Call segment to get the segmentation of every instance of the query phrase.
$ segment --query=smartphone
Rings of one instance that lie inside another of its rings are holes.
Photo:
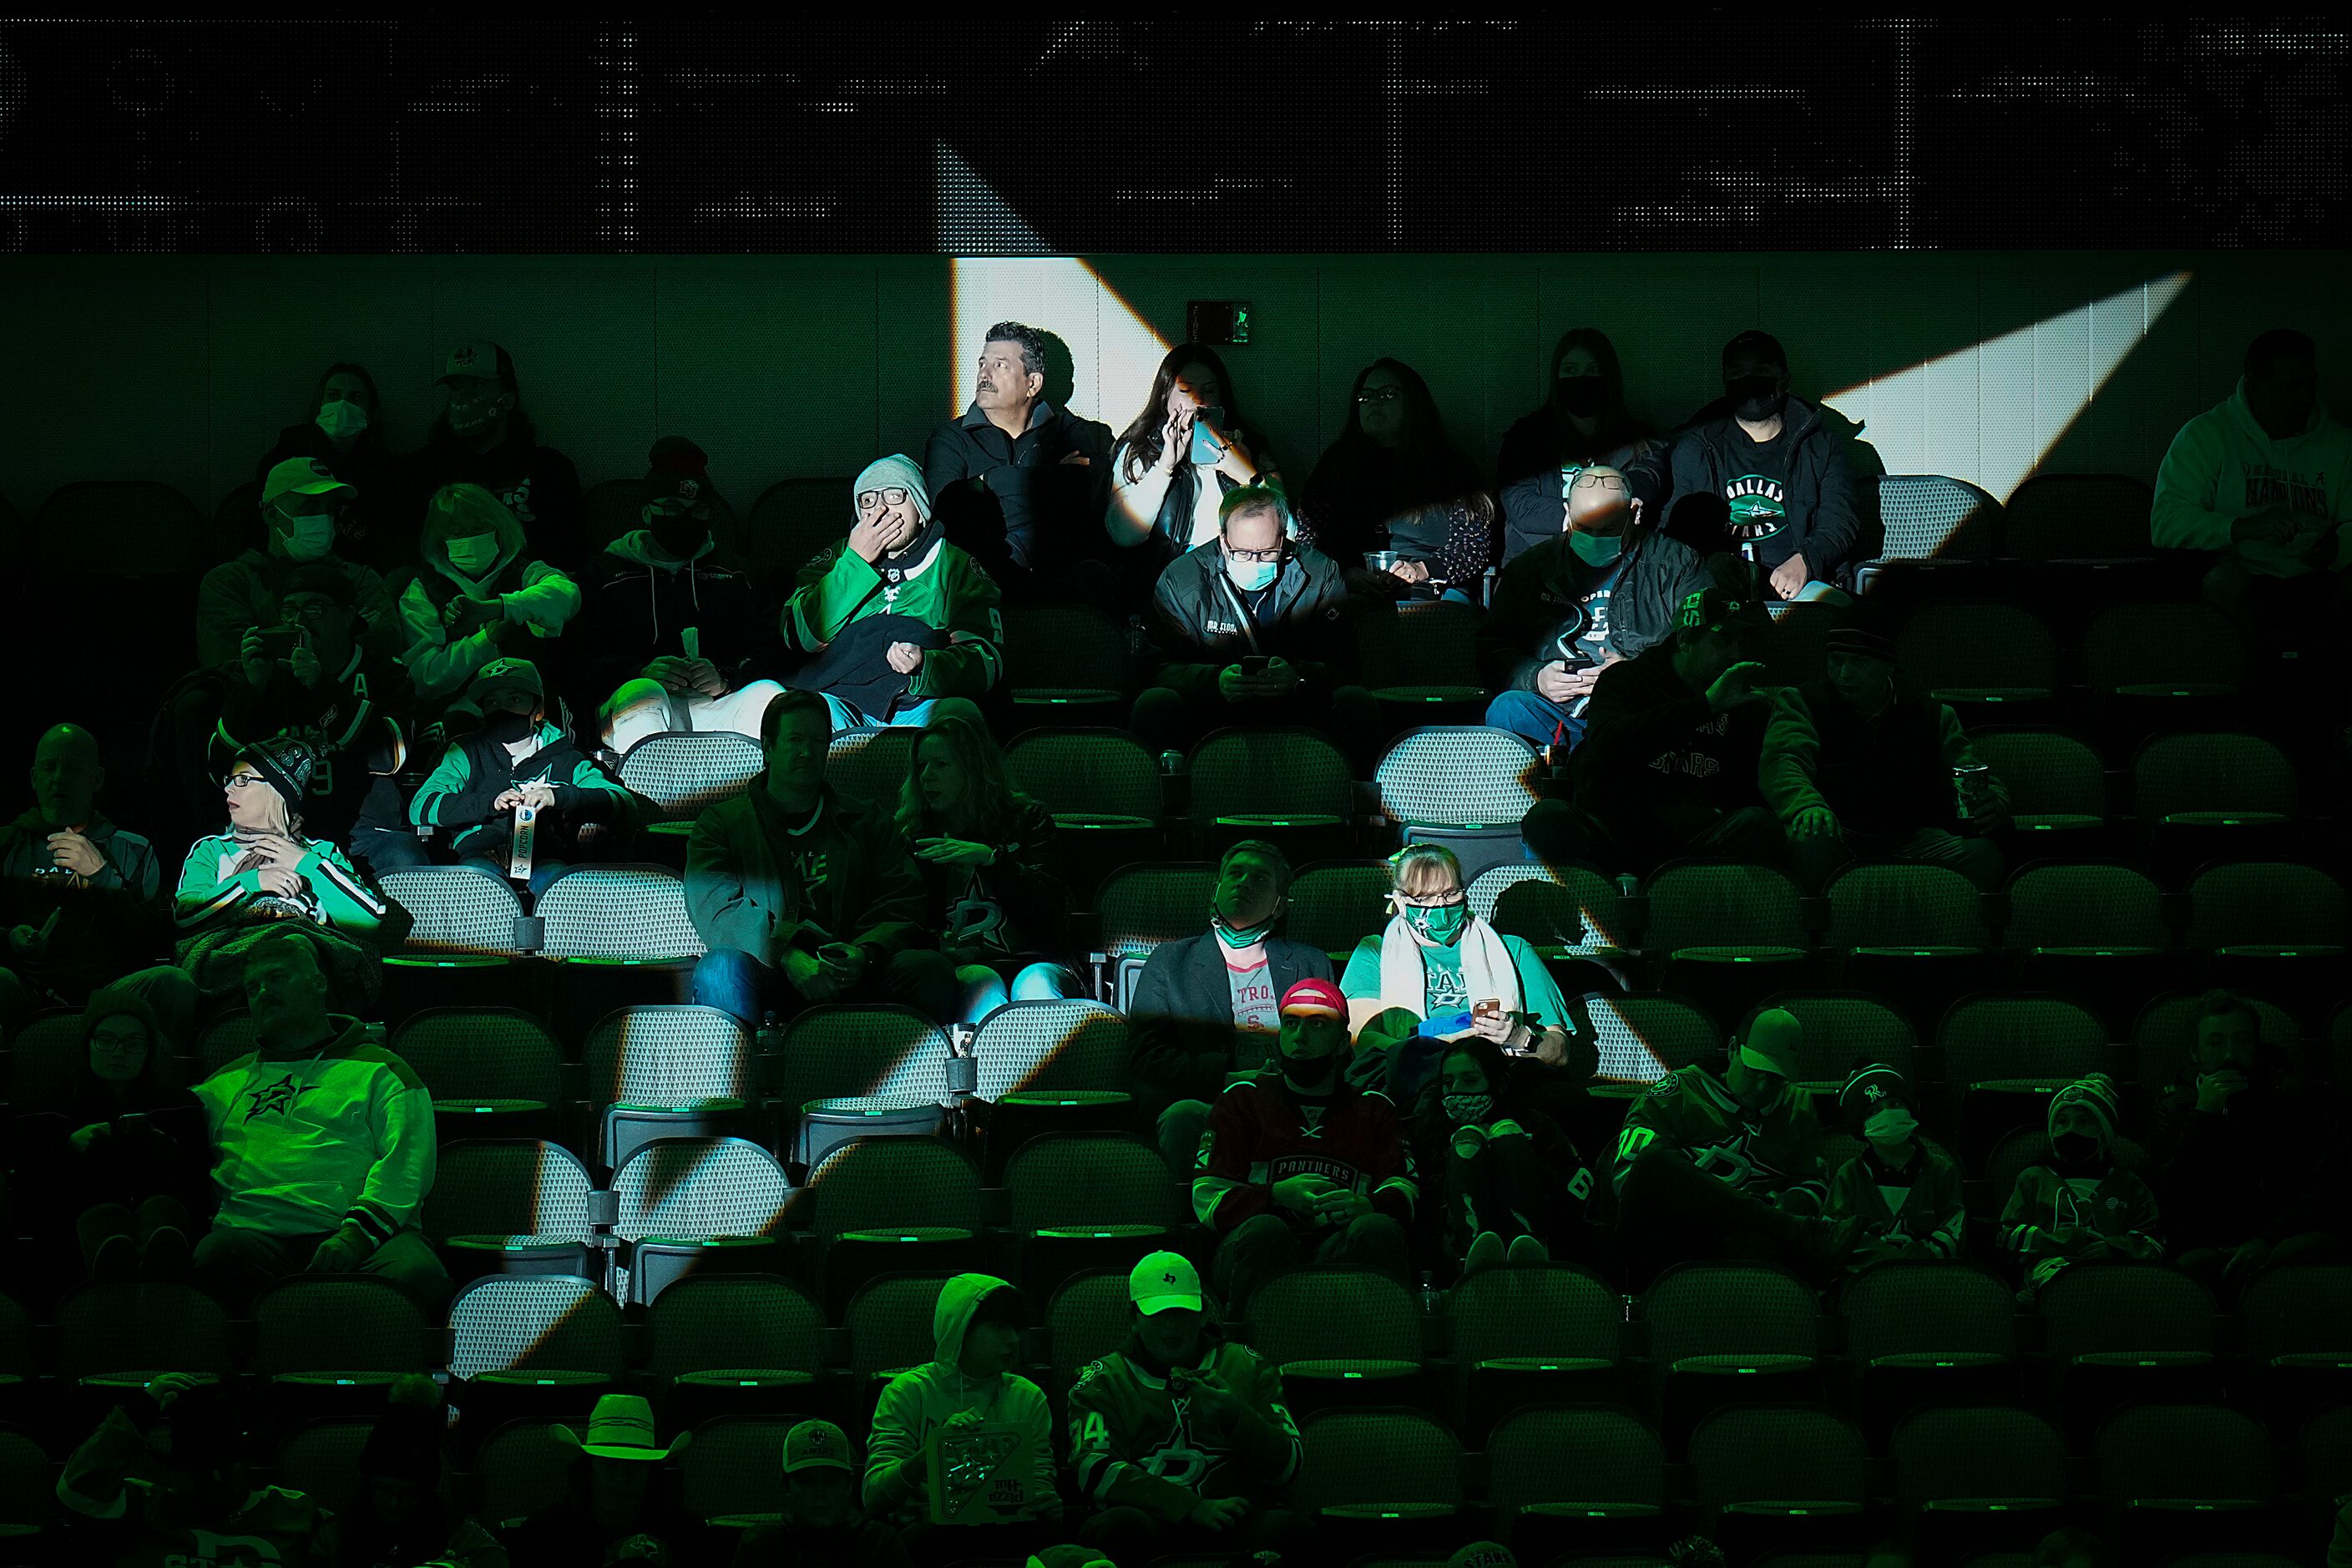
[[[1224,411],[1220,407],[1210,405],[1196,409],[1191,427],[1191,462],[1195,465],[1213,466],[1225,454],[1226,444],[1218,438],[1213,426],[1224,417]]]
[[[1475,1002],[1472,1010],[1473,1018],[1482,1018],[1498,1016],[1504,1010],[1499,998],[1487,998]]]
[[[1265,674],[1270,662],[1269,656],[1253,654],[1244,656],[1240,662],[1240,668],[1244,676],[1255,677]]]
[[[259,627],[258,636],[267,656],[282,661],[289,658],[292,652],[302,644],[304,637],[303,628],[292,626]]]

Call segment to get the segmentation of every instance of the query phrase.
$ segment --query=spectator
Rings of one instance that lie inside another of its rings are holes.
[[[1213,1263],[1220,1293],[1234,1319],[1244,1319],[1256,1289],[1307,1262],[1381,1272],[1404,1284],[1411,1254],[1407,1231],[1419,1195],[1413,1163],[1394,1107],[1386,1096],[1347,1084],[1340,1072],[1348,1048],[1347,998],[1328,981],[1308,978],[1288,987],[1281,1001],[1280,1070],[1231,1085],[1217,1098],[1191,1187],[1195,1215],[1221,1237]]]
[[[962,416],[933,429],[922,462],[922,489],[939,498],[958,479],[980,479],[1003,505],[1003,537],[953,539],[1015,597],[1069,588],[1071,574],[1100,560],[1111,475],[1109,429],[1045,401],[1047,334],[1010,321],[988,328],[979,363],[973,403]]]
[[[619,757],[649,734],[668,731],[727,731],[754,735],[760,714],[782,687],[752,672],[775,642],[769,601],[748,569],[719,546],[712,530],[718,500],[699,462],[699,450],[682,441],[667,451],[656,445],[657,464],[639,484],[641,528],[617,538],[583,572],[581,612],[566,628],[577,658],[582,710],[599,712],[601,740]]]
[[[504,506],[530,542],[532,556],[567,572],[588,557],[581,479],[571,458],[540,442],[535,424],[521,406],[515,367],[508,351],[494,343],[478,341],[454,349],[439,381],[446,402],[429,429],[425,444],[399,465],[409,512],[449,486],[462,484],[486,489]],[[429,521],[424,548],[429,562],[434,554]]]
[[[1998,889],[2003,860],[1995,842],[1952,832],[1956,796],[1970,826],[1996,826],[2006,817],[2007,794],[1990,768],[1979,763],[1951,708],[1899,681],[1894,642],[1877,615],[1878,606],[1864,602],[1844,606],[1828,635],[1825,684],[1778,690],[1762,742],[1759,778],[1765,797],[1787,833],[1790,861],[1801,886],[1817,893],[1843,866],[1856,858],[1934,864],[1957,869],[1984,892]]]
[[[477,670],[521,643],[524,632],[533,640],[558,637],[581,607],[580,591],[569,575],[535,556],[538,542],[526,540],[522,523],[491,491],[461,482],[436,491],[426,510],[422,544],[424,567],[402,593],[399,607],[408,647],[404,658],[418,697],[428,706],[445,702],[462,690]]]
[[[447,1296],[448,1279],[415,1222],[435,1174],[435,1122],[431,1094],[404,1060],[370,1041],[360,1020],[329,1012],[329,989],[313,939],[298,928],[281,928],[256,943],[244,966],[244,990],[257,1032],[257,1051],[223,1067],[195,1089],[218,1154],[213,1175],[220,1196],[213,1227],[194,1249],[197,1281],[236,1316],[268,1283],[300,1272],[361,1272],[386,1279],[432,1315]]]
[[[175,963],[199,994],[216,999],[242,988],[241,968],[256,943],[285,921],[300,921],[331,971],[336,994],[354,1005],[372,1004],[380,988],[379,944],[398,941],[397,907],[361,877],[333,843],[307,837],[300,809],[316,765],[315,754],[301,742],[278,738],[247,747],[238,754],[223,786],[229,820],[226,832],[196,841],[188,851],[173,898],[180,933]],[[156,1004],[169,1022],[168,1003]]]
[[[364,366],[348,361],[329,365],[313,386],[305,420],[285,426],[257,466],[256,479],[264,480],[278,464],[295,458],[316,460],[355,489],[349,506],[336,518],[335,556],[383,572],[406,569],[415,557],[415,520],[399,508],[399,488],[384,432],[381,403],[374,379]]]
[[[1808,1094],[1791,1085],[1800,1058],[1802,1026],[1792,1014],[1774,1007],[1759,1013],[1727,1053],[1725,1080],[1696,1063],[1667,1073],[1627,1110],[1612,1177],[1619,1198],[1618,1240],[1628,1259],[1630,1280],[1643,1285],[1664,1267],[1686,1259],[1769,1257],[1809,1273],[1822,1250],[1821,1217],[1825,1194],[1821,1131]]]
[[[1483,493],[1475,467],[1451,443],[1429,388],[1418,374],[1397,360],[1382,358],[1357,374],[1339,437],[1324,453],[1307,482],[1301,510],[1311,542],[1350,571],[1366,568],[1352,583],[1362,591],[1394,599],[1438,584],[1465,597],[1477,597],[1481,577],[1491,558],[1492,500]],[[1400,558],[1383,572],[1374,572],[1363,558],[1370,552],[1391,552]]]
[[[1470,910],[1457,857],[1442,844],[1411,844],[1390,858],[1391,917],[1381,935],[1362,938],[1349,956],[1339,987],[1349,1000],[1349,1024],[1356,1037],[1358,1069],[1372,1070],[1389,1093],[1409,1102],[1436,1078],[1446,1043],[1473,1037],[1555,1067],[1566,1061],[1568,1005],[1533,947],[1518,937],[1502,934]]]
[[[1276,1553],[1301,1549],[1302,1519],[1278,1503],[1298,1468],[1303,1449],[1297,1427],[1285,1405],[1280,1372],[1248,1347],[1230,1342],[1207,1315],[1199,1275],[1192,1262],[1173,1251],[1157,1251],[1138,1261],[1129,1276],[1131,1331],[1124,1346],[1082,1369],[1068,1396],[1070,1449],[1076,1485],[1085,1502],[1100,1510],[1082,1527],[1081,1539],[1115,1563],[1142,1563],[1169,1553]]]
[[[1538,858],[1556,867],[1574,863],[1643,875],[1664,860],[1689,854],[1727,858],[1778,858],[1781,838],[1756,784],[1768,700],[1750,684],[1764,671],[1757,656],[1765,619],[1761,607],[1711,587],[1684,599],[1673,637],[1601,671],[1586,708],[1584,734],[1571,758],[1569,798],[1538,802],[1522,823],[1523,838]]]
[[[2164,1247],[2156,1234],[2158,1214],[2156,1197],[2144,1179],[2117,1164],[2113,1152],[2121,1101],[2109,1077],[2095,1072],[2057,1091],[2051,1099],[2046,1121],[2053,1158],[2020,1171],[1999,1222],[2004,1245],[2023,1260],[2024,1279],[2019,1300],[2029,1305],[2037,1292],[2067,1266],[2080,1260],[2115,1257],[2145,1259],[2160,1258]]]
[[[772,700],[761,723],[766,767],[747,792],[703,811],[688,837],[686,897],[693,924],[709,951],[695,967],[695,1000],[727,1011],[755,1028],[771,1011],[787,1018],[805,1005],[837,1000],[902,1001],[942,1021],[951,1014],[956,989],[952,968],[938,950],[922,948],[922,882],[915,863],[887,815],[846,803],[824,783],[831,731],[826,708],[815,693],[789,690]]]
[[[2247,1000],[2227,990],[2213,990],[2197,1003],[2191,1054],[2184,1079],[2166,1089],[2155,1107],[2147,1149],[2179,1266],[2210,1285],[2237,1290],[2267,1268],[2292,1263],[2334,1261],[2344,1221],[2340,1199],[2326,1176],[2335,1138],[2309,1095],[2299,1094],[2280,1052],[2262,1043],[2260,1016]]]
[[[575,1449],[562,1497],[523,1520],[509,1521],[499,1529],[513,1568],[563,1568],[639,1561],[669,1568],[706,1562],[703,1525],[687,1516],[661,1483],[661,1466],[690,1447],[691,1433],[680,1433],[666,1447],[658,1443],[651,1405],[640,1395],[610,1393],[598,1397],[583,1434],[562,1426],[550,1434],[565,1447]]]
[[[1598,1247],[1587,1232],[1587,1211],[1596,1187],[1595,1174],[1567,1131],[1517,1092],[1502,1047],[1489,1038],[1469,1035],[1447,1047],[1436,1075],[1421,1093],[1412,1123],[1417,1169],[1444,1173],[1444,1204],[1421,1209],[1427,1245],[1423,1255],[1442,1258],[1465,1278],[1500,1264],[1540,1264],[1563,1252],[1584,1263],[1597,1262]]]
[[[163,954],[168,931],[155,850],[148,839],[114,823],[98,809],[98,796],[107,779],[98,742],[89,731],[69,723],[54,726],[39,738],[29,774],[34,804],[0,831],[0,928],[7,931],[5,967],[0,967],[0,1032],[9,1033],[42,1007],[79,1005],[95,991]]]
[[[1205,731],[1228,725],[1332,727],[1359,741],[1375,730],[1369,693],[1338,684],[1352,658],[1346,593],[1336,563],[1306,543],[1286,539],[1283,498],[1274,489],[1253,485],[1231,491],[1222,500],[1220,539],[1185,552],[1160,574],[1148,623],[1155,684],[1136,698],[1129,725],[1154,752],[1186,751]]]
[[[339,1568],[508,1568],[508,1551],[452,1502],[443,1452],[446,1424],[439,1390],[426,1375],[413,1373],[400,1377],[387,1392],[387,1405],[370,1428],[356,1462],[359,1483],[348,1515],[341,1521]]]
[[[908,1559],[897,1531],[866,1514],[851,1486],[855,1471],[845,1434],[829,1420],[801,1421],[786,1434],[781,1454],[786,1489],[785,1506],[779,1520],[754,1525],[743,1534],[732,1559],[733,1568],[906,1568]]]
[[[898,834],[912,848],[925,889],[925,928],[940,934],[961,991],[958,1020],[973,1025],[1007,1002],[1085,995],[1084,984],[1055,955],[1062,952],[1068,893],[1058,874],[1058,847],[1053,816],[1043,806],[1011,789],[1002,754],[977,717],[953,713],[935,718],[916,742],[896,816]]]
[[[1048,1405],[1039,1387],[1013,1371],[1029,1313],[1018,1291],[1003,1279],[966,1272],[943,1283],[934,1310],[935,1359],[896,1376],[884,1387],[874,1413],[861,1490],[867,1512],[895,1521],[912,1556],[924,1561],[1012,1555],[1039,1539],[1034,1521],[1060,1517]],[[942,1437],[980,1426],[1016,1434],[1015,1447],[996,1465],[989,1502],[1013,1520],[992,1525],[947,1524],[928,1506]],[[1017,1483],[1019,1504],[997,1500]]]
[[[1720,494],[1730,507],[1732,536],[1762,571],[1770,594],[1789,601],[1832,585],[1854,557],[1863,534],[1852,461],[1822,408],[1790,395],[1787,357],[1777,338],[1751,330],[1731,339],[1721,353],[1725,398],[1675,437],[1668,458],[1673,498],[1701,490]]]
[[[397,652],[402,633],[389,589],[377,571],[338,555],[339,520],[356,500],[356,489],[317,459],[296,458],[278,463],[264,479],[259,504],[268,542],[207,572],[199,585],[196,610],[197,658],[202,667],[229,667],[240,661],[246,638],[257,628],[281,628],[284,595],[299,567],[314,567],[307,576],[314,582],[321,572],[337,575],[348,585],[345,596],[362,621],[359,640],[385,652]],[[289,628],[276,634],[285,643],[296,640]]]
[[[823,693],[836,731],[878,725],[921,726],[942,697],[979,698],[995,684],[1003,668],[999,586],[966,551],[946,538],[923,479],[908,458],[895,454],[868,464],[853,487],[855,522],[845,541],[829,547],[801,570],[781,622],[792,648],[812,658],[790,681],[794,687]]]
[[[1518,420],[1503,436],[1496,481],[1504,520],[1504,562],[1507,563],[1531,545],[1559,535],[1564,524],[1563,505],[1569,486],[1586,467],[1598,464],[1643,476],[1642,499],[1664,510],[1656,490],[1662,483],[1664,444],[1626,409],[1622,365],[1612,341],[1596,328],[1581,327],[1565,331],[1555,345],[1545,405]]]
[[[1280,482],[1268,442],[1243,421],[1230,377],[1220,357],[1205,344],[1183,343],[1171,350],[1161,361],[1146,404],[1112,448],[1110,502],[1106,520],[1111,543],[1144,556],[1151,576],[1186,552],[1213,541],[1219,534],[1219,507],[1224,494],[1244,485]]]
[[[1273,934],[1286,909],[1291,868],[1276,846],[1245,839],[1224,850],[1208,913],[1209,930],[1202,934],[1159,943],[1146,960],[1128,1006],[1132,1072],[1146,1108],[1156,1114],[1159,1143],[1172,1172],[1192,1171],[1211,1116],[1211,1101],[1233,1083],[1268,1065],[1282,1027],[1278,1000],[1301,980],[1332,980],[1330,962],[1321,950]]]
[[[170,1044],[154,1013],[136,993],[124,988],[93,993],[81,1019],[85,1049],[63,1121],[71,1131],[57,1162],[82,1258],[93,1281],[178,1280],[187,1274],[198,1215],[209,1217],[212,1202],[209,1145],[204,1114],[189,1092],[175,1082]]]
[[[635,797],[595,761],[580,753],[568,733],[545,717],[542,681],[535,666],[522,658],[499,658],[478,670],[467,690],[467,701],[483,715],[479,729],[450,743],[409,805],[409,821],[435,836],[429,840],[398,827],[375,828],[371,862],[387,869],[418,867],[446,858],[501,878],[513,874],[524,879],[535,898],[579,858],[614,858],[635,826]],[[515,861],[517,814],[526,805],[535,809],[529,871]]]
[[[150,1564],[266,1563],[291,1568],[332,1568],[339,1534],[333,1517],[304,1492],[257,1483],[246,1394],[224,1383],[184,1372],[163,1372],[116,1404],[66,1462],[56,1486],[57,1500],[72,1519],[71,1549],[60,1561],[143,1568]]]
[[[2330,418],[2317,395],[2316,345],[2308,335],[2289,328],[2260,333],[2248,347],[2240,381],[2229,399],[2189,421],[2175,437],[2158,473],[2151,523],[2152,542],[2160,548],[2200,551],[2219,558],[2204,580],[2205,595],[2252,636],[2279,626],[2338,621],[2352,609],[2345,592],[2352,550],[2352,430]]]
[[[1690,548],[1643,525],[1643,505],[1621,470],[1599,463],[1582,468],[1569,484],[1566,533],[1554,532],[1506,566],[1476,638],[1482,677],[1498,694],[1489,707],[1486,721],[1544,746],[1572,748],[1583,735],[1586,706],[1602,668],[1638,655],[1671,636],[1683,600],[1707,585],[1705,564]]]
[[[1898,1070],[1882,1062],[1856,1068],[1839,1092],[1838,1107],[1848,1130],[1864,1141],[1863,1150],[1838,1168],[1831,1179],[1825,1209],[1832,1227],[1831,1251],[1852,1273],[1893,1259],[1951,1260],[1961,1258],[1965,1215],[1959,1168],[1944,1150],[1918,1134],[1913,1088]]]

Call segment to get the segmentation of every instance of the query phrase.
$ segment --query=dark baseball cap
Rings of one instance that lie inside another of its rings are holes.
[[[1677,614],[1677,628],[1697,628],[1711,631],[1731,629],[1751,636],[1759,634],[1770,625],[1769,613],[1760,600],[1739,598],[1714,586],[1685,596]]]

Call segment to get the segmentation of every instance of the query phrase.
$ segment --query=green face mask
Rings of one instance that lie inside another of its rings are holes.
[[[1272,927],[1272,921],[1248,929],[1237,929],[1228,924],[1222,916],[1212,914],[1212,928],[1226,947],[1235,950],[1244,949],[1263,942]]]
[[[1403,911],[1408,921],[1416,932],[1431,943],[1450,947],[1458,943],[1466,926],[1470,912],[1466,901],[1428,908],[1407,906]]]

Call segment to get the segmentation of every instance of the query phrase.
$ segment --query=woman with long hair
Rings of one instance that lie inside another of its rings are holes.
[[[1435,592],[1433,582],[1464,597],[1473,597],[1492,555],[1490,536],[1494,510],[1474,467],[1450,440],[1433,395],[1420,374],[1396,359],[1381,358],[1360,371],[1354,380],[1339,436],[1319,459],[1303,493],[1302,523],[1318,548],[1350,572],[1350,587],[1392,598]],[[1391,552],[1400,558],[1383,572],[1370,573],[1362,557],[1371,552]]]
[[[1508,1058],[1496,1042],[1473,1035],[1452,1042],[1418,1103],[1412,1126],[1417,1161],[1423,1178],[1442,1184],[1444,1203],[1421,1206],[1432,1254],[1454,1261],[1464,1278],[1506,1260],[1515,1265],[1547,1262],[1559,1250],[1591,1262],[1599,1237],[1583,1224],[1599,1178],[1559,1123],[1532,1104],[1515,1083]]]
[[[1528,548],[1563,531],[1566,487],[1584,468],[1605,465],[1639,479],[1647,506],[1663,512],[1663,498],[1651,494],[1653,472],[1662,461],[1666,445],[1626,408],[1622,364],[1612,341],[1597,328],[1577,327],[1561,334],[1552,353],[1543,405],[1516,422],[1504,436],[1497,464],[1497,489],[1503,518],[1503,559],[1507,563]]]
[[[1188,342],[1174,347],[1160,362],[1143,408],[1118,437],[1112,453],[1112,503],[1105,517],[1112,543],[1129,550],[1146,545],[1153,572],[1183,552],[1217,537],[1219,504],[1224,494],[1242,486],[1278,479],[1278,467],[1265,438],[1244,423],[1234,384],[1221,358],[1208,346]]]
[[[327,366],[315,382],[302,421],[285,426],[257,466],[257,479],[264,479],[278,463],[295,457],[318,459],[356,493],[350,506],[338,516],[333,551],[339,558],[383,569],[406,566],[413,553],[415,521],[409,519],[404,538],[398,525],[404,509],[396,501],[392,454],[385,437],[382,405],[375,380],[366,367],[353,362],[337,362]]]
[[[897,815],[898,826],[911,846],[927,890],[927,928],[938,931],[961,986],[961,1023],[976,1023],[1009,1000],[1047,999],[1085,994],[1074,973],[1051,955],[1060,948],[1067,893],[1056,869],[1057,847],[1052,816],[1042,805],[1012,789],[1002,754],[977,717],[951,713],[932,720],[914,746]]]

